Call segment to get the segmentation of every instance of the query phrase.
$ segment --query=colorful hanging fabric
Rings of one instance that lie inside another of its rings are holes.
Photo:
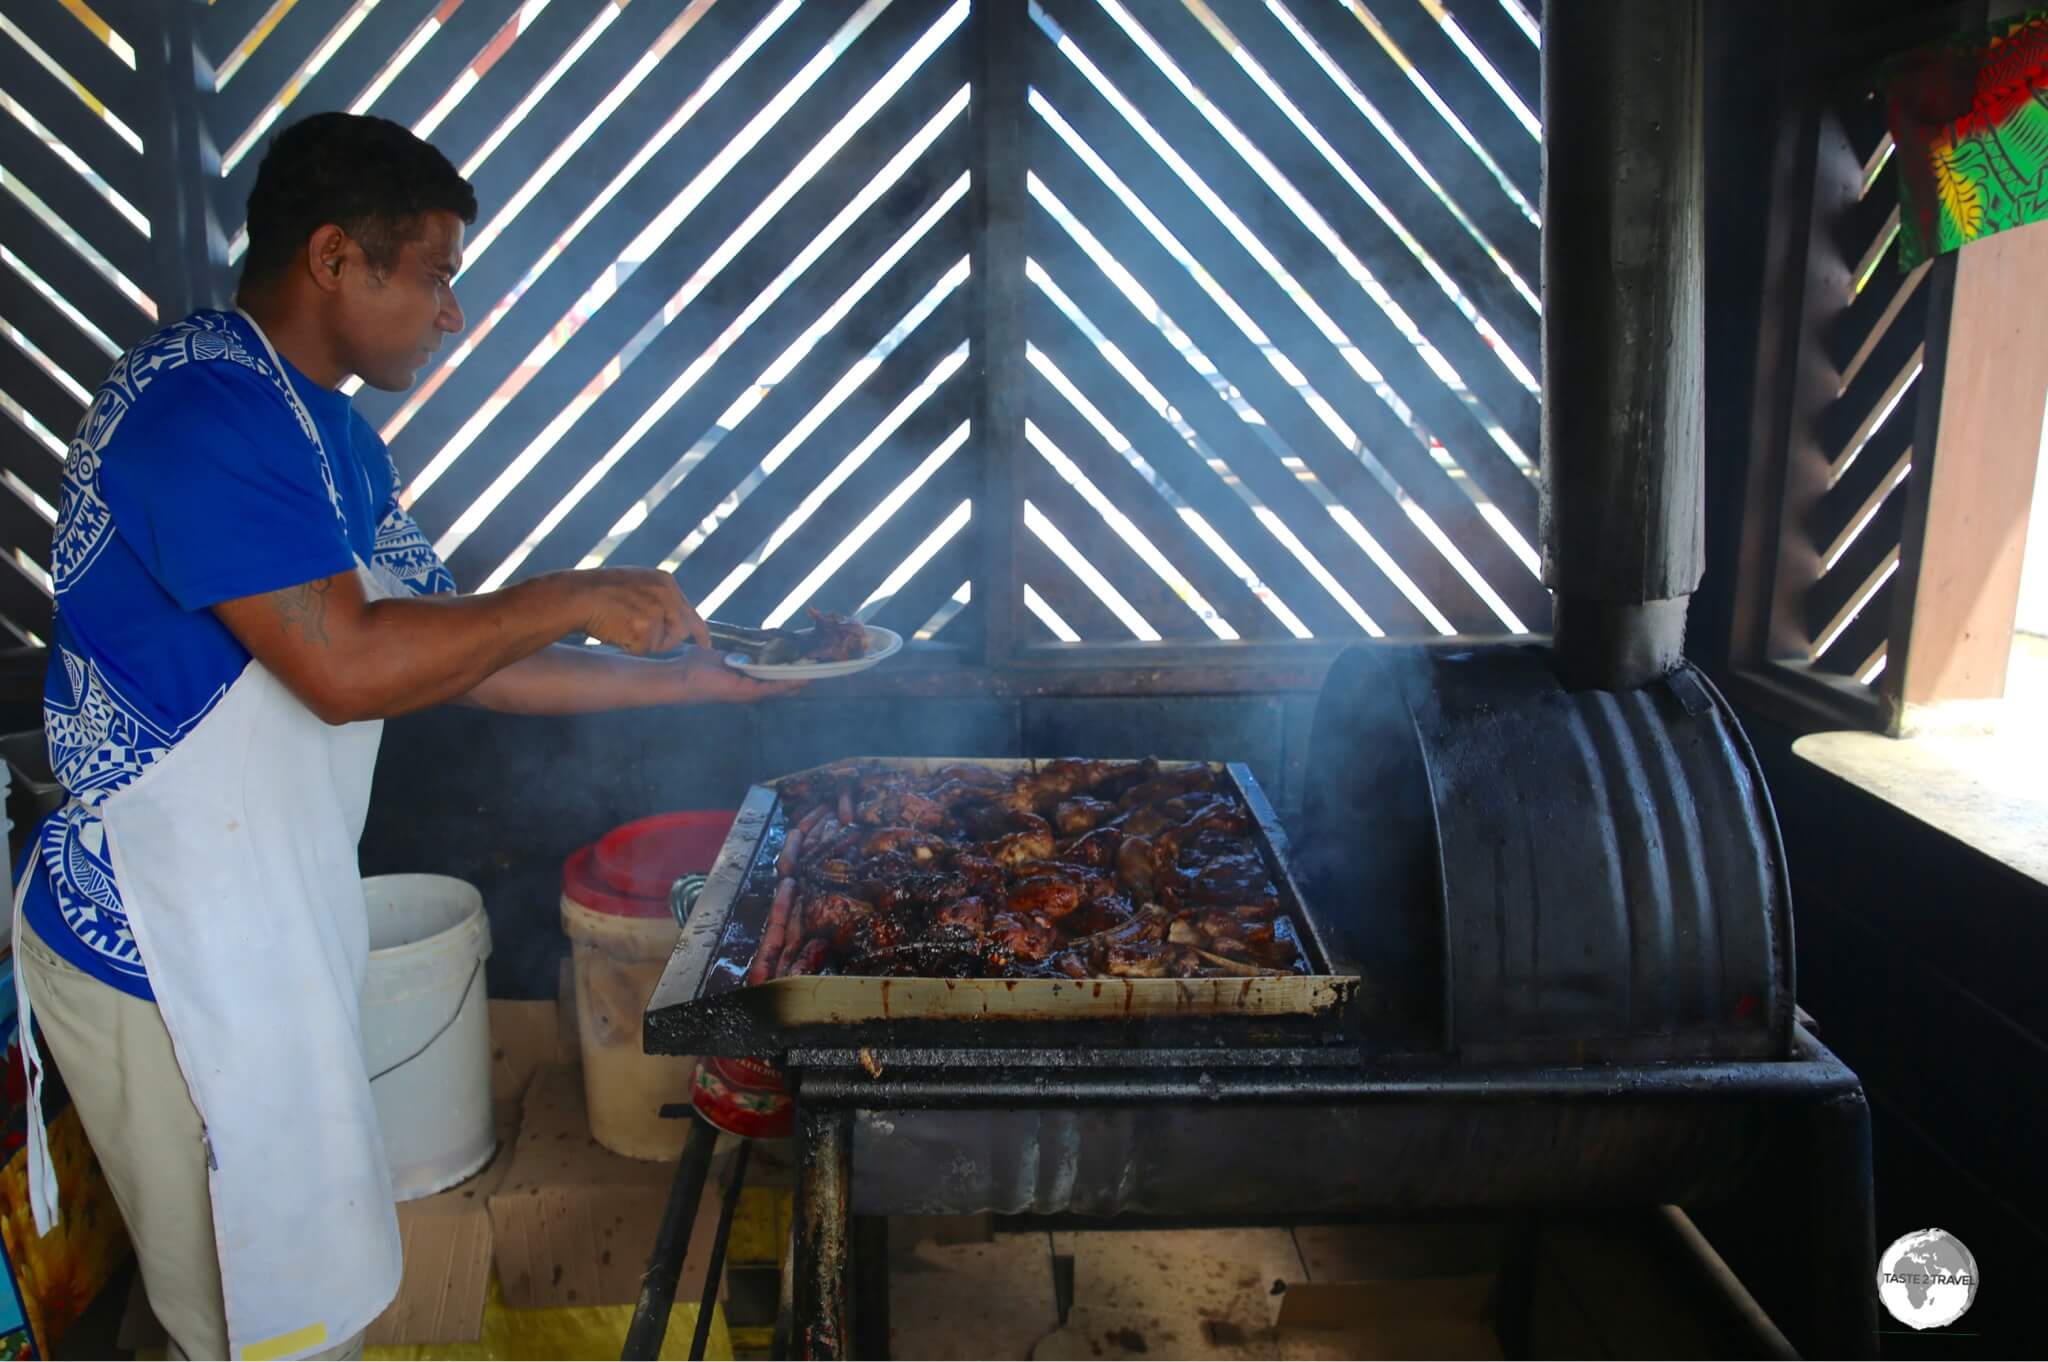
[[[2048,218],[2048,8],[2000,21],[1986,30],[1923,47],[1889,65],[1883,85],[1895,153],[1900,210],[1900,266],[1907,271],[1935,255],[1999,231]]]

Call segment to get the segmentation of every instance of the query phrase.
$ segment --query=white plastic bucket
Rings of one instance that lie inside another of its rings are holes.
[[[490,933],[479,890],[462,880],[428,873],[367,877],[363,882],[371,945],[362,1015],[365,1058],[398,1201],[412,1200],[450,1187],[481,1169],[496,1149],[490,1085],[490,1047],[483,963],[490,951]]]

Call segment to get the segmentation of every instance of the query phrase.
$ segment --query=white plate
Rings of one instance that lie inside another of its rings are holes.
[[[867,650],[862,657],[843,661],[809,662],[775,665],[760,664],[750,661],[747,654],[739,652],[728,653],[724,659],[726,665],[751,677],[763,680],[816,680],[855,674],[874,666],[899,651],[903,642],[901,636],[890,628],[865,624]]]

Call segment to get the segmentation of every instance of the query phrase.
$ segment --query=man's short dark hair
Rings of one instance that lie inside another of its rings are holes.
[[[312,115],[279,132],[261,161],[247,205],[249,243],[241,282],[264,283],[286,270],[315,231],[330,223],[341,227],[380,271],[395,267],[405,242],[416,237],[418,220],[426,213],[448,210],[472,225],[478,212],[474,190],[442,153],[398,123],[383,118],[335,112]]]

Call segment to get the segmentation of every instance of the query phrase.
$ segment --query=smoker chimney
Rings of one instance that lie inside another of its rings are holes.
[[[1548,0],[1543,13],[1543,405],[1541,534],[1544,583],[1553,591],[1555,656],[1560,676],[1569,689],[1626,689],[1662,677],[1681,659],[1687,605],[1703,567],[1702,0]]]

